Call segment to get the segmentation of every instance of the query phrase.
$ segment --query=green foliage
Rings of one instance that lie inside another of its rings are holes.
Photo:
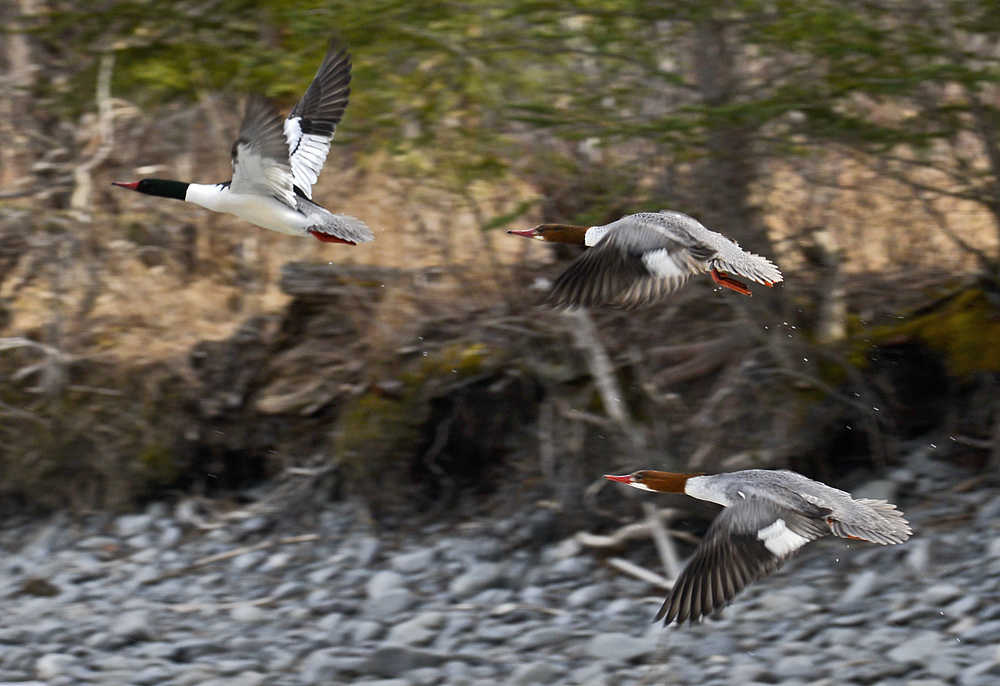
[[[949,371],[953,376],[966,379],[983,372],[1000,373],[1000,347],[996,344],[1000,339],[1000,312],[983,291],[971,288],[950,299],[944,305],[913,317],[902,320],[900,324],[878,327],[870,333],[869,338],[872,344],[892,342],[914,338],[919,340],[942,356]]]
[[[77,114],[88,106],[98,55],[115,52],[114,93],[146,106],[194,98],[207,91],[260,91],[290,106],[308,83],[330,35],[338,34],[355,56],[352,101],[337,141],[355,143],[366,152],[388,151],[400,170],[447,189],[463,192],[471,183],[512,173],[536,178],[560,172],[560,158],[592,172],[579,160],[583,143],[605,151],[599,166],[628,178],[653,177],[674,165],[725,153],[709,142],[722,131],[747,147],[737,153],[752,161],[802,154],[833,142],[877,155],[908,156],[912,164],[934,166],[930,151],[940,144],[964,155],[959,139],[969,133],[994,162],[987,170],[969,162],[953,180],[959,194],[994,208],[998,180],[1000,112],[990,91],[1000,79],[1000,60],[979,46],[993,45],[1000,30],[1000,9],[988,0],[904,4],[883,0],[736,0],[659,3],[600,0],[566,3],[537,0],[473,0],[463,3],[412,2],[408,0],[220,0],[214,3],[107,0],[98,6],[55,0],[26,27],[62,59],[65,74],[38,82],[39,97]],[[704,60],[731,61],[731,82],[717,84],[698,76],[698,55],[717,51]],[[621,200],[629,206],[666,201],[662,184],[634,185]],[[525,168],[541,152],[553,165],[537,174]]]

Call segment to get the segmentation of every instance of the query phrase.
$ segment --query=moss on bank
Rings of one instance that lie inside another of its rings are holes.
[[[869,332],[863,345],[852,350],[851,360],[864,367],[870,346],[885,346],[918,340],[941,357],[949,373],[958,378],[967,379],[979,373],[996,373],[1000,371],[1000,312],[983,290],[973,288],[961,292],[948,299],[941,305],[902,319],[899,323],[875,327]]]
[[[434,401],[464,386],[496,373],[506,361],[506,356],[499,350],[479,342],[461,342],[447,345],[436,351],[424,353],[413,361],[390,382],[374,386],[343,409],[335,431],[334,454],[352,487],[390,490],[401,495],[413,492],[405,486],[412,478],[435,430],[427,428],[434,413]]]

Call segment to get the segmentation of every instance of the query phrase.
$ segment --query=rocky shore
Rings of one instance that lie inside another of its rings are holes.
[[[381,686],[584,684],[881,684],[985,686],[1000,683],[1000,504],[995,483],[937,460],[926,444],[882,480],[861,486],[872,495],[890,495],[906,513],[917,534],[905,545],[884,548],[831,538],[809,547],[777,574],[750,587],[718,618],[691,626],[663,628],[650,621],[662,597],[658,590],[612,570],[573,540],[539,541],[554,511],[540,508],[505,518],[423,526],[418,535],[374,537],[349,504],[331,504],[308,530],[265,516],[234,518],[210,527],[193,525],[189,502],[151,505],[141,514],[6,523],[0,536],[0,598],[0,685],[79,685],[247,686],[307,684],[377,684]],[[627,554],[639,555],[652,542],[638,541]]]

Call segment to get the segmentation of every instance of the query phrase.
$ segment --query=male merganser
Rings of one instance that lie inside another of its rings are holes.
[[[112,184],[150,195],[184,200],[215,211],[229,213],[261,227],[285,234],[314,237],[323,242],[354,244],[374,240],[374,235],[362,220],[349,216],[334,214],[312,201],[311,190],[324,165],[334,133],[348,103],[351,64],[348,52],[332,39],[327,53],[307,91],[284,121],[271,102],[254,94],[248,99],[239,134],[231,149],[233,172],[231,181],[214,184],[200,184],[158,179],[145,179],[130,183],[116,182]]]
[[[693,274],[709,273],[717,284],[745,295],[752,295],[745,283],[719,273],[725,271],[740,275],[769,287],[783,280],[779,268],[764,257],[742,250],[739,245],[720,234],[710,230],[693,218],[680,212],[666,210],[628,215],[608,224],[592,227],[558,224],[543,224],[529,230],[509,230],[508,233],[540,240],[593,246],[568,267],[556,280],[546,300],[555,307],[610,305],[633,307],[650,303],[677,289]]]
[[[712,523],[689,563],[680,574],[653,621],[664,620],[664,625],[698,619],[722,607],[750,583],[774,571],[797,550],[811,541],[830,535],[882,544],[896,544],[907,540],[912,532],[902,512],[885,500],[853,499],[850,494],[791,471],[754,469],[713,475],[705,475],[643,470],[622,476],[604,475],[608,479],[647,491],[681,493],[726,507]]]

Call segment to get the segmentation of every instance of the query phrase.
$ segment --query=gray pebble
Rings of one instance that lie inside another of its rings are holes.
[[[629,661],[653,652],[655,645],[653,641],[645,637],[637,638],[621,633],[606,633],[592,636],[585,649],[587,654],[592,658],[611,661]]]
[[[362,620],[353,623],[352,635],[355,643],[358,643],[375,639],[383,633],[383,625],[376,621]]]
[[[368,673],[386,677],[393,677],[398,676],[417,668],[437,667],[445,663],[450,658],[446,655],[406,646],[391,645],[378,647],[367,660],[366,667]]]
[[[501,577],[502,571],[501,565],[491,562],[480,562],[474,564],[459,576],[452,580],[449,586],[449,590],[453,595],[466,596],[485,588],[490,587],[498,583]]]
[[[841,605],[848,606],[863,600],[868,597],[881,586],[882,575],[874,570],[865,570],[853,578],[850,584],[841,597],[840,602]]]
[[[432,686],[441,682],[444,677],[440,669],[433,667],[420,667],[406,671],[406,679],[416,686]]]
[[[255,605],[243,604],[232,608],[229,613],[231,618],[238,622],[248,624],[262,622],[267,618],[267,612],[263,609]]]
[[[961,617],[973,614],[980,604],[980,599],[974,595],[967,595],[948,604],[944,609],[944,613],[952,617]]]
[[[564,602],[567,607],[574,608],[580,608],[588,606],[607,599],[610,594],[608,587],[603,584],[594,584],[579,588],[567,595]]]
[[[403,574],[415,574],[426,570],[431,564],[434,559],[434,550],[429,548],[423,548],[411,552],[399,554],[393,557],[390,563],[393,569]]]
[[[523,664],[516,667],[507,682],[511,686],[529,686],[548,685],[559,680],[563,673],[563,670],[547,662],[540,661]]]
[[[930,655],[935,655],[941,652],[946,645],[941,636],[933,632],[923,632],[914,637],[903,642],[888,652],[889,659],[902,663],[922,663]]]
[[[437,612],[423,612],[411,618],[392,627],[389,632],[387,642],[391,644],[412,645],[421,645],[430,642],[444,623],[444,616]]]
[[[150,613],[142,610],[138,610],[125,613],[119,616],[111,626],[111,633],[127,642],[150,640],[155,636],[155,631]]]
[[[64,674],[77,664],[77,659],[73,655],[54,653],[48,653],[38,658],[35,668],[38,676],[43,679],[48,680],[60,675]]]
[[[364,613],[369,616],[382,619],[387,619],[412,607],[417,599],[407,588],[392,588],[376,596],[370,598],[364,607]]]
[[[778,676],[780,680],[786,680],[792,678],[801,678],[805,679],[815,675],[816,671],[816,665],[813,658],[805,655],[791,655],[782,658],[776,662],[773,668],[774,674]]]
[[[972,643],[990,644],[995,645],[1000,644],[1000,620],[993,620],[973,627],[960,633],[959,637],[963,642]]]
[[[405,586],[405,578],[397,572],[389,570],[382,570],[373,575],[368,581],[366,585],[366,592],[369,598],[377,598],[389,591]]]

